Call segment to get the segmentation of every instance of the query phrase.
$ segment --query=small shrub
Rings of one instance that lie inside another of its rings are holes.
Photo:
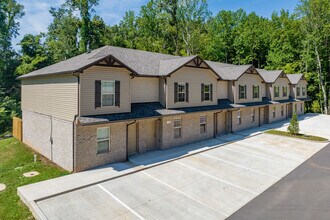
[[[294,112],[292,116],[292,119],[290,121],[290,125],[289,125],[287,130],[288,130],[289,133],[293,135],[297,135],[299,132],[299,123],[296,112]]]

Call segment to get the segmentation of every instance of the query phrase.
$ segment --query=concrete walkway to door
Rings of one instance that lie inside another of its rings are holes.
[[[112,164],[108,166],[26,186],[20,187],[18,193],[22,199],[30,208],[36,217],[52,219],[56,217],[60,219],[80,217],[91,218],[102,217],[105,212],[110,216],[125,215],[129,217],[145,216],[145,212],[134,209],[127,203],[142,204],[149,204],[145,200],[124,202],[128,198],[134,198],[136,192],[146,187],[157,195],[157,188],[162,189],[166,192],[174,195],[178,190],[177,186],[171,186],[175,179],[168,179],[175,172],[179,172],[182,168],[191,177],[202,178],[198,173],[215,180],[214,184],[219,184],[220,189],[213,188],[215,193],[226,193],[218,190],[227,188],[230,197],[222,196],[225,200],[221,203],[221,207],[213,207],[216,203],[210,204],[202,198],[190,192],[203,192],[202,188],[186,188],[183,199],[182,193],[175,198],[187,204],[191,204],[191,208],[211,213],[206,216],[223,218],[229,215],[285,175],[324,146],[326,144],[314,144],[310,147],[310,142],[306,141],[287,138],[280,138],[265,134],[254,136],[259,129],[252,129],[248,131],[242,131],[238,134],[225,135],[209,140],[164,151],[154,151],[131,158],[130,162]],[[155,203],[156,207],[152,206],[146,206],[142,209],[151,213],[160,204]],[[124,190],[128,195],[118,194],[126,183],[134,184]],[[319,116],[307,115],[302,117],[302,122],[312,119]],[[166,198],[160,195],[153,198],[168,204]],[[212,185],[205,184],[210,181],[205,179],[205,183],[200,185],[212,190]],[[258,181],[265,179],[264,174],[274,176],[266,182]],[[286,122],[278,122],[270,126],[285,126]],[[165,206],[163,210],[174,211],[173,206]],[[102,201],[112,206],[97,206]],[[153,181],[145,179],[145,175],[153,177]],[[182,207],[183,215],[187,211]],[[262,127],[261,131],[270,127]],[[294,143],[292,147],[286,143]],[[232,196],[237,194],[237,200]],[[189,183],[177,182],[184,185]],[[112,187],[119,187],[118,191]],[[214,209],[219,210],[213,213]]]

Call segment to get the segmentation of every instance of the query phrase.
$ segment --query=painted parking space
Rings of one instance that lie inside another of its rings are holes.
[[[115,179],[36,202],[38,206],[47,219],[187,219],[224,219],[229,216],[279,180],[327,144],[319,143],[265,134],[261,134],[176,160]]]

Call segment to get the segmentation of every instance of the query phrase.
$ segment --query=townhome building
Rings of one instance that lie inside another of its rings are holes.
[[[290,84],[290,95],[294,100],[295,102],[291,104],[291,106],[293,109],[293,111],[296,111],[298,115],[302,114],[304,113],[305,103],[306,101],[310,101],[310,100],[307,95],[307,82],[303,74],[287,74]]]
[[[130,155],[157,149],[166,149],[207,139],[244,129],[259,126],[289,117],[294,109],[301,115],[304,111],[304,102],[308,100],[306,92],[307,83],[301,74],[287,75],[282,71],[268,71],[257,69],[252,65],[234,65],[204,60],[197,56],[182,57],[109,46],[106,46],[32,72],[20,77],[22,88],[22,99],[23,141],[28,145],[62,167],[70,171],[80,171],[115,162],[126,161]]]

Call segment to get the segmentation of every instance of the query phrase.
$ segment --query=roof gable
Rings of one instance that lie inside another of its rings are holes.
[[[261,69],[257,69],[263,79],[266,83],[273,83],[280,77],[285,77],[285,75],[283,71],[281,70],[270,70],[272,71]]]
[[[290,83],[293,85],[299,84],[297,83],[301,80],[305,80],[304,76],[302,75],[304,74],[287,74],[287,78],[288,78]]]

